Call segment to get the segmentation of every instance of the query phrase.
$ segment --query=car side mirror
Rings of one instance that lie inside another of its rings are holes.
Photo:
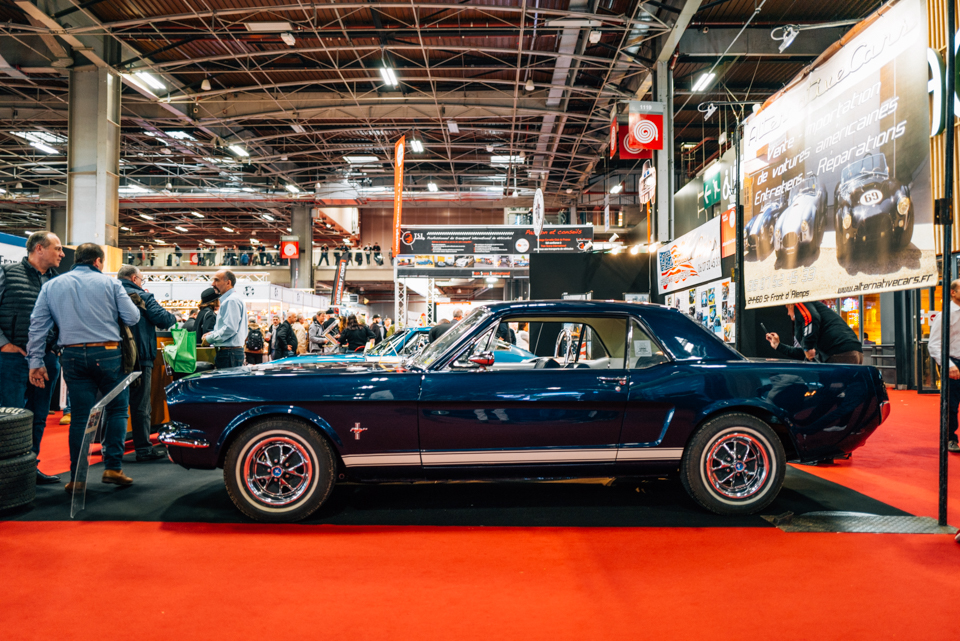
[[[482,368],[490,367],[494,365],[495,359],[493,352],[487,351],[471,356],[468,361]]]

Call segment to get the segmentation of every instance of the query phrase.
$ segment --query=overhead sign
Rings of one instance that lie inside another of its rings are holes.
[[[539,237],[542,232],[544,221],[544,199],[542,189],[538,187],[535,192],[533,203],[533,226],[535,235]]]
[[[617,152],[618,132],[617,113],[615,108],[614,108],[611,115],[610,130],[610,158],[614,158]]]
[[[343,255],[337,265],[331,295],[331,304],[337,306],[342,303],[345,284],[345,277],[348,257]]]
[[[403,181],[404,160],[405,146],[405,136],[401,136],[395,145],[394,163],[395,167],[394,194],[393,244],[392,242],[393,255],[396,256],[400,253],[400,231],[402,215]]]
[[[686,288],[718,278],[722,276],[721,261],[721,243],[720,218],[718,217],[658,249],[658,270],[659,290],[661,294]]]
[[[722,190],[721,183],[721,173],[719,164],[715,164],[704,174],[703,199],[704,208],[708,208],[720,202]]]
[[[299,238],[295,236],[291,237],[285,237],[287,236],[281,238],[280,249],[281,257],[287,259],[295,259],[299,258]]]
[[[452,256],[475,255],[502,255],[525,254],[535,251],[546,252],[569,252],[584,251],[587,243],[593,242],[593,226],[568,225],[564,226],[546,226],[541,230],[538,249],[537,244],[538,238],[533,227],[525,226],[404,226],[401,231],[401,255],[447,255]]]
[[[635,141],[631,142],[630,129],[628,123],[618,125],[619,151],[619,158],[622,160],[632,160],[652,158],[652,151],[645,149],[641,146],[635,145]]]
[[[937,284],[929,137],[931,129],[927,88],[927,28],[923,1],[901,0],[850,33],[857,34],[817,67],[808,71],[777,99],[746,121],[744,132],[745,282],[747,308],[916,288]]]
[[[629,139],[627,145],[629,149],[663,150],[663,103],[636,101],[631,101],[629,109]]]

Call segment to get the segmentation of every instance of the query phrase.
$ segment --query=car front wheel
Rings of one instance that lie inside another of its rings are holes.
[[[751,415],[739,413],[729,413],[711,419],[698,429],[685,451],[681,464],[681,481],[693,499],[703,507],[718,514],[729,515],[752,514],[764,509],[776,498],[782,486],[785,472],[785,453],[777,435],[765,422]]]
[[[225,458],[224,477],[229,496],[240,511],[254,520],[266,522],[294,522],[308,517],[324,503],[332,491],[335,481],[335,457],[328,443],[316,431],[301,423],[280,419],[261,422],[244,431],[231,445]]]

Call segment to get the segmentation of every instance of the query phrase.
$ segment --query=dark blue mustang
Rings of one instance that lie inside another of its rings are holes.
[[[294,521],[310,515],[328,498],[337,480],[366,481],[435,479],[666,475],[678,473],[687,491],[703,507],[722,514],[755,513],[770,504],[781,489],[787,460],[805,461],[847,453],[862,445],[889,413],[887,395],[878,370],[874,367],[748,360],[678,311],[654,305],[579,301],[532,301],[495,304],[477,309],[415,357],[400,364],[356,363],[271,364],[220,371],[182,379],[166,388],[173,424],[161,436],[173,461],[187,468],[223,468],[227,491],[242,513],[261,521]],[[497,328],[509,322],[534,356],[519,362],[497,362]]]

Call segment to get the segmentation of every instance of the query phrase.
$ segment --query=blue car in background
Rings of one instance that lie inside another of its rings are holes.
[[[656,305],[591,301],[521,301],[480,306],[417,355],[398,362],[307,362],[302,359],[210,372],[177,381],[165,388],[172,422],[160,436],[172,461],[186,468],[222,469],[228,495],[241,512],[258,521],[287,522],[306,518],[327,501],[337,482],[650,476],[676,475],[699,506],[721,514],[750,514],[770,506],[782,487],[787,460],[810,461],[851,452],[865,442],[890,413],[890,403],[879,371],[876,367],[775,360],[748,360],[681,312]],[[495,338],[503,323],[526,325],[530,357],[509,361],[496,358],[515,349]]]

